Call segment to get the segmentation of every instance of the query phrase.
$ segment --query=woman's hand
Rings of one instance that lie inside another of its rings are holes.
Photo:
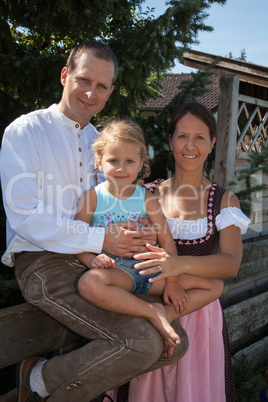
[[[150,282],[155,282],[171,276],[176,276],[180,274],[185,272],[185,271],[179,262],[181,257],[177,256],[177,255],[166,252],[164,249],[150,245],[151,244],[146,244],[147,249],[152,252],[148,252],[134,255],[133,259],[145,259],[149,260],[142,263],[137,263],[135,266],[136,269],[141,269],[140,275],[144,275],[161,272],[159,275],[153,278],[149,279]]]

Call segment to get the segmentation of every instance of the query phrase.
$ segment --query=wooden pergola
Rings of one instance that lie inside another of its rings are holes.
[[[184,65],[198,69],[203,69],[212,64],[216,62],[216,65],[212,69],[212,71],[219,75],[230,74],[236,74],[242,82],[243,81],[256,85],[259,85],[268,88],[268,67],[253,64],[242,60],[238,60],[209,54],[197,51],[191,50],[183,54],[184,60]]]
[[[215,179],[221,186],[228,187],[228,183],[234,178],[235,172],[235,162],[237,158],[241,158],[243,153],[247,153],[253,150],[258,152],[263,144],[267,145],[268,141],[268,67],[260,66],[240,60],[232,59],[195,51],[189,51],[184,54],[184,65],[199,69],[204,69],[212,65],[211,71],[221,76],[220,83],[220,89],[218,106],[217,137],[215,168]]]

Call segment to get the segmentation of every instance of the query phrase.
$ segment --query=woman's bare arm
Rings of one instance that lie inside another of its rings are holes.
[[[204,256],[199,256],[195,257],[191,256],[179,256],[169,253],[162,249],[158,249],[150,246],[147,247],[150,252],[134,256],[134,258],[141,259],[147,259],[151,260],[136,265],[136,268],[141,269],[156,265],[160,265],[162,268],[162,274],[151,281],[165,278],[169,276],[175,276],[184,273],[211,278],[235,277],[236,276],[240,266],[242,257],[242,241],[240,228],[232,225],[219,232],[219,254]],[[227,192],[222,201],[222,208],[235,207],[239,207],[239,203],[236,197]],[[151,273],[158,271],[154,268],[151,268],[140,274]]]

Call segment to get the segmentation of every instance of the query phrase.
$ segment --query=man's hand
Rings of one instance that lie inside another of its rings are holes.
[[[103,250],[108,253],[121,257],[133,257],[134,254],[143,252],[144,251],[149,251],[146,247],[146,243],[154,245],[157,243],[157,232],[153,225],[149,224],[151,222],[146,218],[139,221],[147,226],[138,226],[138,223],[130,221],[126,222],[120,222],[112,224],[106,227],[105,232],[105,236],[103,246]]]

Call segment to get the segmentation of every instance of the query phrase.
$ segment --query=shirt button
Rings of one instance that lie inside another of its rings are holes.
[[[78,138],[80,138],[80,134],[78,134]]]
[[[82,150],[82,148],[79,147],[78,150],[80,153]]]
[[[80,178],[80,182],[83,182],[83,178]]]
[[[79,124],[75,124],[75,127],[78,128],[79,128]]]
[[[82,166],[83,165],[81,161],[79,164],[79,166]]]

